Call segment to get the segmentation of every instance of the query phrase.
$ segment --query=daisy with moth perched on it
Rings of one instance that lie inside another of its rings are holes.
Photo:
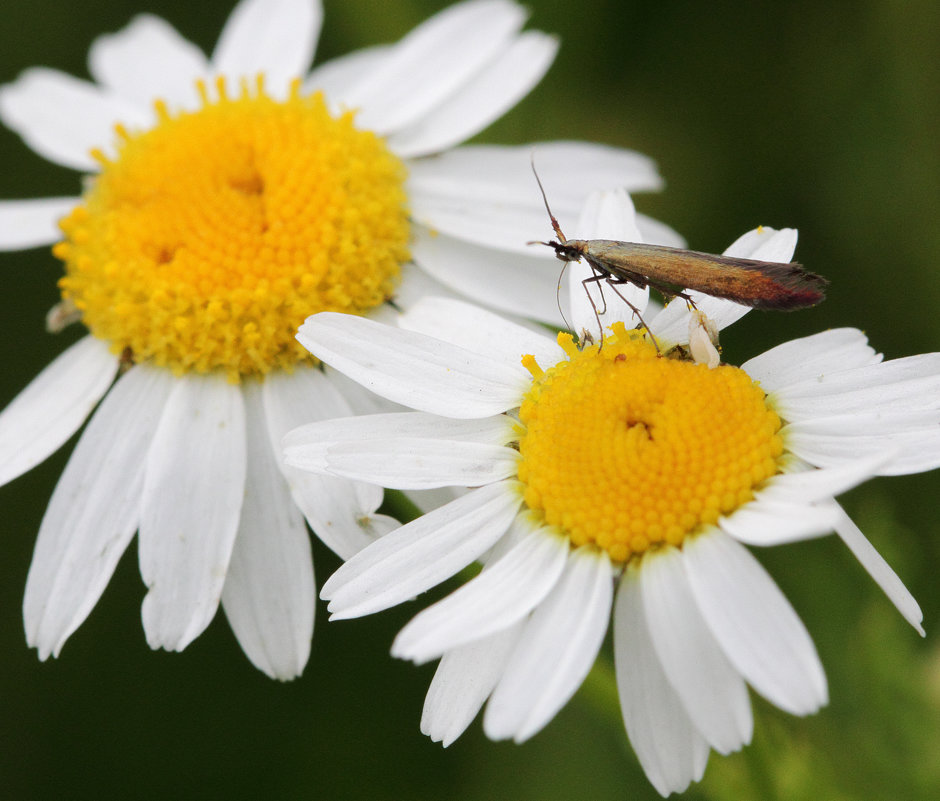
[[[377,513],[383,491],[374,485],[281,469],[277,443],[287,430],[312,419],[349,414],[373,403],[359,387],[320,367],[293,338],[298,325],[313,311],[332,310],[391,320],[426,291],[453,292],[530,317],[555,317],[555,275],[518,243],[519,229],[537,231],[543,215],[528,172],[529,147],[480,146],[450,149],[506,112],[539,81],[555,56],[557,40],[538,31],[522,31],[527,12],[512,0],[469,0],[438,13],[396,43],[371,48],[310,68],[323,13],[315,0],[244,0],[233,9],[210,58],[154,15],[137,16],[124,30],[94,40],[88,57],[93,84],[47,68],[31,68],[0,90],[0,118],[38,153],[64,166],[91,173],[81,196],[0,203],[0,250],[52,244],[65,269],[61,302],[49,316],[51,329],[79,319],[91,333],[57,357],[0,415],[0,484],[40,463],[74,434],[97,406],[52,496],[39,532],[23,601],[27,639],[43,659],[58,652],[95,605],[136,531],[144,583],[143,626],[150,646],[180,651],[204,630],[221,604],[246,655],[260,670],[283,680],[300,674],[308,658],[314,617],[314,575],[304,517],[322,540],[345,559],[397,523]],[[652,163],[638,153],[561,141],[544,145],[559,166],[554,177],[568,204],[581,204],[594,180],[651,190],[661,183]],[[470,260],[480,269],[459,271]]]
[[[617,683],[626,732],[651,783],[665,796],[702,777],[710,749],[729,754],[751,741],[753,723],[747,685],[784,711],[805,716],[827,703],[827,681],[809,633],[774,582],[745,546],[772,546],[837,532],[907,620],[922,634],[920,608],[897,577],[836,502],[834,496],[873,476],[923,471],[940,465],[940,353],[883,362],[859,330],[837,329],[785,343],[740,365],[720,364],[701,311],[725,326],[749,309],[693,293],[696,311],[679,298],[648,320],[662,357],[644,329],[627,328],[630,309],[608,297],[605,340],[579,348],[565,332],[555,340],[458,300],[426,298],[402,316],[399,330],[368,320],[321,312],[306,321],[297,336],[318,358],[377,393],[417,411],[316,422],[287,435],[286,460],[295,467],[406,490],[452,485],[472,488],[465,495],[393,531],[348,560],[322,587],[335,620],[367,615],[410,600],[482,559],[483,572],[416,616],[397,636],[391,653],[419,663],[441,659],[424,705],[421,730],[446,745],[458,738],[484,705],[483,728],[490,739],[527,740],[547,724],[583,682],[611,625]],[[632,210],[627,195],[592,196],[579,230],[629,241]],[[726,251],[729,256],[788,262],[797,234],[764,228],[747,234]],[[595,311],[583,292],[571,292],[573,323],[591,330]],[[646,290],[624,287],[642,314]]]

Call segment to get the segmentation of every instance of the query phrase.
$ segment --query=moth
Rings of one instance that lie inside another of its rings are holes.
[[[692,290],[755,308],[787,311],[814,306],[825,298],[826,279],[803,268],[801,264],[771,262],[717,255],[670,247],[601,239],[591,240],[567,239],[550,209],[545,191],[533,166],[533,170],[557,240],[530,243],[553,247],[557,258],[566,263],[584,259],[594,273],[582,282],[600,325],[599,311],[588,290],[587,284],[604,282],[630,307],[642,325],[649,330],[635,306],[616,290],[616,285],[631,284],[641,289],[649,287],[659,292],[668,300],[675,297],[683,298],[693,309],[696,305],[686,290]]]

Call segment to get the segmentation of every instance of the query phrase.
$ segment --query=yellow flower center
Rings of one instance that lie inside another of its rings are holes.
[[[130,133],[118,126],[118,157],[113,161],[96,151],[102,170],[91,182],[80,205],[60,224],[66,237],[53,251],[65,263],[66,273],[60,282],[63,299],[79,308],[86,326],[117,353],[129,348],[135,361],[148,360],[177,372],[225,371],[231,380],[286,367],[311,357],[293,337],[298,326],[311,313],[327,310],[361,314],[389,299],[396,285],[402,263],[409,258],[404,166],[374,133],[355,129],[351,112],[333,118],[320,95],[301,97],[296,83],[287,101],[279,102],[266,95],[260,77],[253,93],[244,83],[237,97],[227,97],[224,81],[217,81],[218,99],[213,101],[201,84],[202,109],[174,114],[157,101],[158,125],[144,133]]]
[[[592,543],[608,552],[612,559],[621,563],[661,542],[679,545],[687,535],[752,499],[755,486],[777,472],[782,449],[779,417],[766,405],[764,392],[740,369],[726,365],[713,369],[687,361],[660,357],[639,331],[628,331],[619,323],[601,347],[578,351],[569,335],[559,334],[559,342],[570,358],[543,372],[530,355],[522,360],[535,379],[520,408],[521,433],[519,476],[525,487],[525,503],[548,523],[564,531],[574,546]]]

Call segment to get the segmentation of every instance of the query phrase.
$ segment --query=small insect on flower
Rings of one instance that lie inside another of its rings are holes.
[[[606,309],[599,310],[588,290],[587,284],[604,282],[629,306],[643,327],[649,330],[636,307],[616,290],[617,285],[632,284],[641,289],[649,287],[659,292],[668,300],[677,297],[683,298],[691,307],[695,307],[693,299],[685,290],[692,290],[758,309],[791,310],[814,306],[824,299],[827,279],[804,269],[799,263],[779,263],[716,255],[664,246],[600,239],[586,240],[566,239],[549,206],[546,194],[533,164],[533,171],[558,241],[529,243],[547,245],[555,250],[556,257],[566,263],[584,258],[594,273],[582,282],[601,328],[600,316]]]

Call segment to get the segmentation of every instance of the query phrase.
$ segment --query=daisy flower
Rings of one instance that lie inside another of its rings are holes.
[[[747,687],[794,715],[811,714],[827,702],[827,682],[812,640],[791,605],[745,545],[772,546],[837,532],[910,623],[922,633],[920,609],[901,583],[833,497],[871,476],[923,471],[940,465],[940,353],[884,362],[857,329],[837,329],[785,343],[739,366],[710,366],[687,356],[702,321],[680,301],[649,320],[663,357],[643,332],[613,321],[602,345],[578,347],[566,332],[550,338],[458,300],[426,298],[405,314],[398,329],[367,320],[323,312],[307,319],[297,337],[319,358],[373,391],[417,411],[321,421],[297,429],[285,439],[287,463],[299,468],[406,490],[455,485],[474,489],[377,540],[346,562],[321,589],[334,619],[358,617],[410,600],[482,559],[482,572],[419,614],[398,634],[391,653],[421,663],[440,658],[420,723],[423,732],[446,746],[461,734],[486,703],[482,728],[491,739],[527,740],[544,727],[582,684],[611,624],[616,678],[626,732],[650,781],[662,795],[680,791],[703,775],[710,748],[727,755],[750,741],[753,725]],[[796,232],[760,229],[729,248],[730,255],[789,262]],[[724,322],[745,311],[725,301],[701,299]],[[597,322],[582,292],[573,315]],[[621,198],[601,196],[595,207],[627,209]]]
[[[220,602],[243,649],[256,666],[277,679],[296,677],[307,662],[314,619],[314,576],[304,518],[324,542],[345,559],[396,523],[376,512],[383,495],[377,486],[283,469],[273,443],[302,422],[374,407],[361,388],[321,368],[293,338],[297,327],[312,311],[329,310],[389,319],[428,290],[462,293],[501,309],[549,318],[554,317],[556,273],[522,251],[527,233],[540,229],[544,215],[529,172],[530,147],[475,146],[449,150],[507,111],[537,83],[555,57],[556,39],[536,31],[522,31],[526,11],[512,0],[473,0],[449,7],[392,45],[361,50],[308,71],[320,29],[321,8],[314,0],[244,0],[234,8],[209,59],[159,17],[139,15],[122,31],[95,39],[88,58],[94,84],[45,68],[31,68],[0,90],[0,117],[36,152],[61,165],[90,173],[81,196],[0,203],[0,249],[12,250],[47,244],[64,264],[61,302],[49,316],[50,329],[79,319],[91,333],[61,354],[0,414],[0,484],[30,469],[68,440],[94,411],[53,494],[38,536],[23,603],[27,639],[42,659],[55,655],[96,604],[135,531],[144,583],[143,624],[150,647],[180,650],[206,629]],[[561,203],[581,204],[594,180],[646,190],[660,185],[654,166],[638,153],[561,141],[541,146]]]

